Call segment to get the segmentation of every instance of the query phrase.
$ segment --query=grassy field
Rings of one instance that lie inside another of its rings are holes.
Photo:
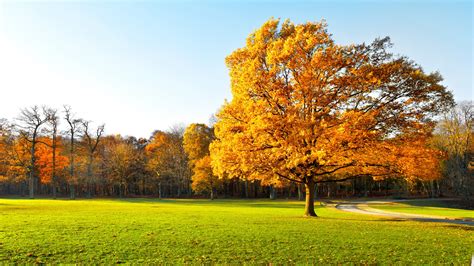
[[[453,207],[449,201],[420,200],[415,201],[394,203],[388,204],[371,204],[370,207],[386,211],[413,214],[430,215],[451,218],[455,218],[460,219],[465,218],[470,219],[474,219],[474,210],[469,210]]]
[[[474,231],[472,227],[455,225],[393,220],[343,212],[329,207],[317,207],[318,218],[302,218],[303,203],[295,201],[239,200],[144,200],[140,199],[122,200],[46,200],[0,199],[0,262],[25,263],[187,263],[342,263],[346,262],[363,263],[457,263],[468,264],[474,251]]]

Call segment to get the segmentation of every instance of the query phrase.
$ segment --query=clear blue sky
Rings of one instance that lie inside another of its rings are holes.
[[[164,130],[177,123],[207,122],[209,118],[230,95],[229,80],[224,58],[234,50],[244,45],[246,36],[271,17],[289,18],[295,22],[326,20],[336,42],[345,44],[350,43],[370,42],[377,37],[390,36],[394,44],[393,52],[408,56],[429,71],[439,70],[445,79],[444,83],[454,92],[456,100],[473,100],[473,22],[472,18],[473,8],[471,1],[299,1],[195,1],[144,1],[138,3],[130,1],[81,1],[21,2],[8,0],[0,3],[0,87],[1,93],[0,116],[11,119],[17,115],[20,108],[35,104],[44,104],[59,107],[63,104],[70,104],[79,116],[98,122],[106,122],[107,133],[148,137],[155,128]]]

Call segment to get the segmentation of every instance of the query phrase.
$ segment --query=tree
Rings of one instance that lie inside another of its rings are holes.
[[[215,192],[217,185],[221,183],[217,176],[213,175],[211,164],[211,160],[209,155],[207,155],[195,161],[193,169],[192,183],[192,187],[194,191],[199,192],[207,191],[211,200],[215,199]]]
[[[158,188],[158,196],[161,198],[163,194],[163,188],[164,182],[167,182],[170,188],[170,194],[173,182],[176,186],[177,194],[178,198],[181,193],[181,188],[189,189],[188,172],[188,163],[186,154],[183,147],[183,129],[176,127],[168,132],[158,131],[156,130],[145,149],[148,159],[147,164],[147,168],[154,174],[154,178],[157,182]]]
[[[157,182],[158,192],[158,198],[162,199],[162,183],[168,169],[168,160],[167,158],[169,153],[168,151],[169,149],[168,142],[169,144],[168,137],[165,132],[160,131],[156,131],[153,135],[147,146],[145,147],[145,151],[148,159],[146,165],[147,169],[154,174],[154,178]]]
[[[28,177],[29,196],[31,199],[34,198],[34,191],[38,181],[37,168],[36,146],[38,143],[38,139],[42,125],[48,121],[48,117],[46,113],[45,108],[41,108],[37,106],[33,106],[33,107],[22,109],[19,117],[18,118],[20,131],[19,132],[22,138],[30,143],[30,162],[28,166],[29,178]]]
[[[48,123],[50,127],[49,132],[50,130],[51,136],[51,144],[50,146],[52,154],[51,173],[51,179],[53,195],[53,198],[56,198],[57,188],[58,184],[56,172],[56,168],[58,144],[58,135],[59,117],[57,114],[57,109],[47,108],[46,110],[46,114],[48,118]]]
[[[24,138],[17,138],[14,134],[14,127],[5,119],[0,119],[0,182],[23,183],[26,179],[26,175],[28,174],[30,149],[29,144]]]
[[[295,25],[288,20],[280,25],[279,20],[271,19],[247,38],[246,47],[238,49],[226,58],[231,78],[232,101],[226,102],[218,114],[218,121],[215,126],[216,141],[211,144],[212,163],[216,174],[235,176],[242,175],[255,179],[270,180],[278,178],[304,184],[306,188],[305,216],[316,216],[314,209],[314,188],[316,183],[342,181],[361,176],[370,176],[377,178],[418,175],[416,169],[406,169],[395,155],[407,148],[405,143],[416,144],[429,155],[436,156],[436,152],[426,147],[419,139],[430,134],[434,124],[431,117],[452,103],[452,95],[440,83],[442,79],[439,73],[425,74],[420,66],[405,57],[395,57],[386,50],[392,46],[388,38],[376,39],[371,45],[337,45],[331,38],[324,22]]]
[[[64,117],[69,127],[67,131],[69,135],[69,166],[70,170],[69,174],[69,178],[70,198],[74,200],[76,196],[75,193],[75,188],[77,184],[77,177],[75,174],[75,160],[74,162],[75,156],[75,139],[79,131],[81,126],[82,120],[75,118],[70,106],[64,106]]]
[[[105,145],[104,150],[105,148],[104,161],[107,175],[118,188],[118,194],[121,198],[127,195],[129,186],[131,179],[135,174],[135,170],[134,166],[137,158],[137,153],[132,144],[132,143],[126,141],[120,136],[115,136],[104,139]]]
[[[474,140],[474,105],[472,101],[460,103],[449,111],[444,114],[442,119],[439,123],[434,138],[435,145],[441,150],[447,153],[447,157],[443,164],[443,172],[454,191],[458,195],[468,198],[474,195]]]
[[[211,166],[211,162],[209,148],[210,143],[213,141],[214,137],[213,129],[203,124],[191,124],[186,129],[184,133],[183,144],[185,150],[188,156],[190,166],[193,170],[192,183],[193,190],[198,192],[205,191],[209,191],[211,200],[214,200],[214,192],[218,183],[218,177],[213,174]]]
[[[195,164],[195,161],[200,159],[204,157],[209,154],[209,144],[213,141],[214,137],[213,129],[208,127],[204,124],[193,123],[188,126],[184,132],[183,143],[184,148],[187,154],[191,164]]]
[[[44,184],[51,184],[53,189],[53,197],[56,197],[57,182],[58,174],[64,170],[69,165],[69,161],[67,157],[61,154],[62,149],[62,145],[57,144],[60,143],[57,138],[56,142],[58,143],[53,144],[53,139],[45,137],[38,138],[42,145],[38,145],[36,152],[38,176],[41,183]]]
[[[94,155],[97,149],[100,139],[104,132],[105,125],[103,124],[97,127],[94,133],[91,132],[90,123],[91,122],[83,120],[85,121],[81,121],[83,130],[83,137],[87,153],[87,186],[88,196],[91,197],[91,191],[90,184],[92,180],[93,173],[92,169],[93,165]]]
[[[191,193],[191,184],[190,173],[188,165],[188,157],[183,146],[183,142],[185,127],[180,124],[176,124],[171,127],[167,132],[170,136],[171,151],[172,153],[171,167],[173,174],[177,187],[177,196],[180,198],[183,188],[188,195],[192,194]]]
[[[25,183],[30,174],[29,169],[30,169],[31,149],[31,144],[24,138],[20,137],[16,138],[10,137],[3,140],[4,148],[6,149],[4,152],[5,165],[6,169],[5,174],[5,179],[9,180],[13,183]],[[23,189],[21,189],[21,193],[23,196]]]

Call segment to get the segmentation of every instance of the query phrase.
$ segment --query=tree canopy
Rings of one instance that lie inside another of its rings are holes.
[[[285,179],[305,184],[307,201],[305,215],[316,216],[313,205],[314,183],[342,180],[362,175],[382,178],[391,176],[408,177],[430,176],[427,169],[436,170],[438,152],[426,146],[425,138],[430,135],[434,125],[433,117],[443,109],[452,105],[452,95],[441,83],[442,79],[439,73],[425,73],[421,67],[406,57],[392,55],[388,50],[391,46],[389,38],[377,39],[370,44],[339,45],[334,42],[324,22],[310,22],[296,25],[288,20],[282,23],[277,19],[270,19],[247,38],[245,47],[236,50],[225,59],[230,72],[232,100],[226,103],[217,115],[218,121],[215,125],[216,141],[211,144],[212,163],[216,174],[234,176],[244,175],[250,178],[269,179]],[[428,167],[417,167],[430,163]]]

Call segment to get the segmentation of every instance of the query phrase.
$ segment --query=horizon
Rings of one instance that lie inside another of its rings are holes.
[[[80,2],[16,3],[8,1],[0,3],[0,73],[3,73],[0,83],[4,98],[16,100],[7,101],[0,106],[0,118],[12,120],[19,115],[20,109],[35,105],[46,105],[60,109],[62,105],[69,104],[78,116],[98,124],[106,123],[106,134],[148,138],[156,130],[166,130],[176,124],[207,123],[211,115],[217,111],[226,99],[231,100],[229,76],[223,59],[233,51],[244,46],[247,36],[272,17],[291,20],[295,23],[325,19],[330,33],[338,44],[370,42],[377,37],[390,36],[394,45],[391,51],[408,57],[423,67],[426,72],[439,71],[444,78],[443,84],[453,92],[456,102],[472,100],[472,3],[468,1],[450,2],[417,2],[393,1],[381,3],[353,1],[345,4],[344,10],[339,8],[340,3],[331,3],[324,1],[290,3],[285,1],[276,6],[269,2],[256,1],[221,3],[206,1],[196,4],[184,1],[173,3],[164,1],[156,2]]]

